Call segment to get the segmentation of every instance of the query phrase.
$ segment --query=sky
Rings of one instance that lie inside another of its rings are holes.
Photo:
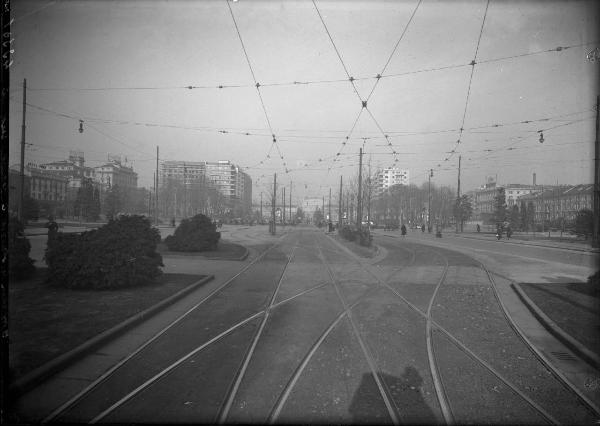
[[[10,72],[10,165],[19,163],[22,116],[23,80],[27,78],[26,109],[26,162],[41,163],[66,159],[71,149],[85,152],[86,165],[99,166],[111,155],[120,155],[139,174],[139,186],[151,187],[159,148],[159,161],[231,161],[252,176],[254,199],[271,185],[276,172],[278,185],[293,185],[293,198],[326,196],[338,190],[341,175],[346,182],[357,175],[361,147],[365,174],[387,166],[410,170],[410,182],[421,186],[433,168],[432,183],[456,187],[460,156],[462,192],[475,189],[494,176],[500,184],[531,184],[535,172],[538,184],[593,183],[595,112],[600,62],[587,59],[588,53],[600,46],[598,1],[418,1],[319,1],[214,0],[198,1],[51,1],[13,0],[12,11],[13,62]],[[82,119],[84,132],[78,131]]]

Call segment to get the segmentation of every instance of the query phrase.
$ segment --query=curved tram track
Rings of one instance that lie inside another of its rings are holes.
[[[463,254],[416,244],[387,240],[388,256],[374,265],[365,262],[316,231],[292,231],[249,263],[245,268],[51,414],[43,421],[114,422],[142,420],[141,415],[152,421],[203,421],[224,423],[248,420],[272,423],[294,421],[355,421],[376,420],[383,423],[458,423],[474,421],[544,423],[592,423],[599,415],[553,372],[549,370],[515,328],[498,298],[492,274],[480,263]],[[156,416],[157,406],[170,397],[179,403],[163,410],[163,418]],[[182,402],[189,414],[181,415]]]

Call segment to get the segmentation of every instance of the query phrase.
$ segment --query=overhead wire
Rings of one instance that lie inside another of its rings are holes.
[[[418,2],[411,15],[393,49],[381,71],[376,77],[376,81],[366,99],[367,103],[369,101],[378,84],[380,80],[396,51],[399,45],[407,31],[409,26],[413,19],[418,9],[422,2],[422,0],[418,0]]]
[[[449,156],[444,159],[444,161],[448,161],[455,154],[457,146],[461,143],[461,139],[464,131],[464,125],[468,108],[473,77],[475,66],[477,63],[477,57],[485,23],[489,6],[490,0],[486,0],[486,5],[480,29],[475,51],[473,59],[471,63],[471,71],[468,86],[466,98],[465,105],[461,122],[458,138],[453,148],[450,152]]]
[[[204,90],[239,88],[248,88],[255,87],[255,84],[230,84],[198,85],[156,86],[132,86],[110,87],[76,87],[50,88],[28,87],[28,91],[34,92],[39,91],[119,91],[131,90],[133,91],[154,90],[158,91],[177,90],[185,90],[206,89]],[[467,67],[471,63],[462,63],[460,64],[446,65],[437,67],[420,69],[402,72],[387,74],[382,73],[372,76],[353,77],[353,81],[370,80],[377,80],[397,77],[421,73],[430,72]],[[582,47],[598,43],[598,41],[592,41],[578,44],[562,46],[525,53],[481,60],[477,64],[489,63],[554,52],[559,52],[575,48]],[[297,80],[285,82],[279,82],[261,83],[261,87],[299,86],[303,85],[344,83],[349,80],[345,79]]]
[[[224,0],[226,3],[230,13],[233,22],[249,68],[259,97],[262,108],[264,112],[268,127],[271,132],[274,144],[282,161],[284,167],[287,172],[287,165],[281,150],[277,141],[277,138],[273,130],[271,123],[260,89],[260,85],[257,79],[255,74],[249,57],[244,43],[234,14],[230,4],[229,0]]]

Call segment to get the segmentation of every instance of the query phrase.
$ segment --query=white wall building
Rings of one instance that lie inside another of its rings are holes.
[[[394,185],[402,184],[403,185],[409,185],[409,172],[410,171],[396,168],[386,168],[376,173],[375,184],[375,188],[376,196],[384,192],[389,188]]]

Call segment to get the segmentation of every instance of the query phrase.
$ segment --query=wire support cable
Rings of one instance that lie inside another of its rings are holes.
[[[272,135],[274,144],[275,144],[281,159],[284,167],[287,170],[286,164],[282,153],[277,141],[276,135],[273,131],[271,123],[260,89],[260,83],[258,82],[255,74],[249,57],[244,43],[234,14],[230,4],[229,0],[225,0],[231,16],[241,45],[250,71],[256,88],[265,117],[267,124]]]
[[[477,57],[485,23],[489,6],[489,0],[487,0],[478,38],[474,55],[472,62],[470,63],[471,67],[471,71],[468,86],[466,98],[465,105],[461,122],[458,138],[449,156],[444,159],[444,161],[449,161],[456,152],[456,149],[461,142],[462,137],[464,130],[464,126],[469,103],[471,90],[472,82],[475,66],[477,63]]]
[[[396,51],[399,45],[407,31],[418,9],[422,2],[422,0],[419,0],[409,19],[402,32],[386,62],[381,71],[376,77],[376,81],[366,99],[367,103],[369,101],[378,84],[380,80]]]

